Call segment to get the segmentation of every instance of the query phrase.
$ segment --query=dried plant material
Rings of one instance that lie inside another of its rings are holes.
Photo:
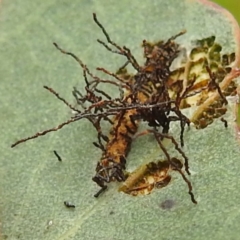
[[[186,97],[181,103],[181,109],[194,106],[198,106],[196,111],[193,114],[190,119],[195,125],[198,128],[204,128],[213,122],[215,118],[219,118],[226,113],[227,109],[226,108],[227,103],[226,96],[233,95],[236,89],[236,83],[233,81],[229,81],[227,86],[222,84],[225,78],[228,77],[232,69],[232,66],[235,60],[235,53],[225,54],[221,53],[222,49],[221,45],[215,42],[215,36],[203,39],[195,41],[189,54],[185,54],[177,69],[173,70],[170,77],[171,89],[171,96],[174,97],[178,89],[174,89],[176,82],[181,81],[185,90],[188,88],[188,95],[191,97]]]
[[[133,172],[128,174],[129,175],[126,181],[122,185],[118,190],[123,192],[134,196],[142,195],[146,195],[150,194],[153,190],[155,188],[159,189],[165,187],[170,183],[171,179],[171,174],[170,176],[171,171],[178,171],[181,175],[188,186],[192,202],[196,204],[197,203],[192,192],[192,186],[189,180],[187,179],[182,170],[183,165],[180,160],[176,158],[172,158],[170,162],[167,160],[155,162],[151,162],[145,165],[141,166]]]

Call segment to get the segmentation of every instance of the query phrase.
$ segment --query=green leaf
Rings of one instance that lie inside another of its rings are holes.
[[[216,121],[206,129],[197,130],[193,127],[185,133],[185,145],[184,150],[188,157],[192,174],[191,179],[198,204],[194,205],[190,200],[186,185],[178,174],[174,174],[171,184],[146,196],[134,197],[117,191],[119,185],[112,183],[107,192],[97,199],[92,196],[99,189],[91,179],[101,154],[92,144],[96,137],[96,133],[89,122],[83,120],[70,125],[59,131],[23,144],[11,150],[10,145],[20,138],[30,136],[36,132],[55,126],[71,117],[71,113],[64,105],[41,87],[45,85],[53,88],[72,103],[72,86],[84,87],[84,80],[79,66],[70,58],[60,53],[53,47],[52,42],[57,42],[61,47],[75,53],[92,69],[100,66],[114,71],[125,61],[120,56],[112,54],[96,42],[97,38],[104,39],[102,32],[92,20],[92,13],[96,12],[99,19],[115,42],[128,46],[139,61],[143,62],[141,44],[142,40],[155,41],[168,38],[186,28],[187,33],[176,41],[186,46],[194,40],[205,38],[214,35],[223,48],[224,53],[236,52],[235,66],[239,65],[239,41],[240,32],[237,24],[231,15],[223,9],[205,0],[149,0],[143,1],[85,0],[79,1],[53,0],[3,1],[1,8],[0,48],[1,58],[0,70],[2,86],[0,110],[1,114],[1,158],[0,163],[1,189],[1,231],[3,239],[142,239],[237,239],[240,219],[239,200],[239,147],[234,136],[234,120],[230,110],[228,116],[229,128],[225,129],[221,121]],[[134,141],[131,152],[128,157],[128,169],[132,170],[145,162],[154,161],[164,158],[152,136],[145,136]],[[63,201],[70,201],[76,205],[76,209],[68,209],[64,206]],[[58,162],[52,151],[56,149],[64,161]]]

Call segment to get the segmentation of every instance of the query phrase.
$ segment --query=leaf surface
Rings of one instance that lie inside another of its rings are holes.
[[[234,137],[233,128],[234,122],[232,114],[228,114],[229,128],[225,129],[219,120],[204,130],[197,130],[193,127],[185,133],[185,152],[189,158],[190,167],[193,173],[191,177],[198,205],[193,205],[187,193],[187,187],[178,174],[174,174],[173,180],[169,186],[146,196],[134,197],[118,192],[118,184],[112,184],[107,192],[97,199],[92,196],[98,189],[91,179],[101,154],[91,143],[96,140],[96,134],[90,123],[84,120],[70,125],[59,131],[10,149],[10,145],[17,140],[58,124],[71,117],[71,113],[64,105],[41,87],[45,85],[50,86],[71,102],[74,102],[71,93],[73,86],[85,86],[80,67],[70,58],[61,54],[53,48],[52,42],[56,42],[65,49],[74,52],[92,69],[100,66],[115,71],[125,60],[108,52],[96,42],[97,38],[104,40],[104,36],[92,19],[92,13],[96,12],[99,19],[115,42],[129,47],[136,58],[143,62],[141,44],[142,40],[154,41],[168,38],[186,28],[187,34],[176,40],[185,46],[195,40],[215,35],[217,40],[223,47],[223,52],[236,52],[235,66],[239,65],[239,51],[240,35],[238,25],[230,14],[214,4],[204,0],[200,1],[188,0],[151,0],[141,1],[91,0],[74,1],[58,0],[41,1],[15,0],[2,3],[1,9],[0,46],[1,62],[0,66],[1,84],[0,108],[1,112],[1,149],[0,172],[1,210],[2,239],[97,239],[101,240],[142,239],[237,239],[240,219],[239,200],[240,196],[238,171],[240,167],[239,154],[239,147]],[[160,160],[163,156],[152,136],[144,136],[133,143],[128,159],[128,168],[132,170],[144,162]],[[70,201],[76,205],[75,210],[65,208],[63,201]],[[56,149],[64,161],[58,162],[52,151]]]

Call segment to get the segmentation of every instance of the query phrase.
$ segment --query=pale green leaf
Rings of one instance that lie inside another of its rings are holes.
[[[239,177],[240,162],[239,157],[239,147],[234,136],[233,117],[229,114],[229,128],[225,129],[222,122],[217,121],[205,130],[197,130],[193,127],[185,133],[185,145],[184,150],[188,157],[192,174],[191,179],[198,204],[194,205],[190,200],[186,185],[178,174],[174,174],[174,178],[170,185],[147,196],[134,197],[118,192],[118,184],[112,184],[107,192],[97,199],[92,196],[99,189],[91,179],[95,172],[95,166],[102,153],[91,144],[96,138],[95,131],[89,122],[83,120],[70,125],[59,131],[23,144],[11,150],[10,145],[20,138],[29,136],[39,131],[55,126],[71,117],[71,111],[41,86],[45,85],[50,86],[71,102],[74,102],[71,93],[73,86],[84,86],[81,68],[70,58],[60,53],[53,47],[52,42],[56,42],[62,47],[77,54],[92,70],[100,65],[114,72],[124,61],[121,57],[110,53],[96,42],[97,37],[104,40],[102,32],[92,20],[92,13],[96,12],[99,19],[105,27],[113,40],[121,45],[127,45],[139,61],[143,61],[141,43],[143,39],[151,41],[168,38],[184,29],[188,32],[177,40],[182,44],[188,45],[194,40],[215,35],[217,40],[223,47],[223,52],[237,52],[236,66],[239,61],[239,27],[229,13],[205,0],[149,0],[141,1],[93,0],[69,1],[65,0],[33,1],[13,1],[3,1],[1,8],[0,43],[1,62],[0,66],[1,86],[0,104],[1,138],[0,183],[1,229],[3,239],[96,239],[100,240],[143,239],[195,239],[238,239],[240,215],[239,204],[240,194],[238,190],[240,182]],[[153,161],[164,158],[152,136],[144,136],[133,143],[131,152],[128,157],[128,168],[132,170],[144,162]],[[77,206],[73,211],[64,207],[63,201],[71,201]],[[166,199],[174,202],[172,208],[164,210],[161,206]],[[57,150],[64,161],[58,162],[52,151]]]

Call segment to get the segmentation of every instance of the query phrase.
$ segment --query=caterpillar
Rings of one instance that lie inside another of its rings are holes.
[[[86,65],[75,55],[62,49],[54,42],[54,46],[61,52],[70,56],[75,59],[82,69],[85,83],[85,95],[76,89],[73,90],[73,95],[83,110],[76,109],[51,88],[43,86],[77,114],[58,126],[38,133],[30,137],[22,139],[11,145],[14,147],[19,144],[46,134],[58,130],[71,123],[85,118],[89,120],[97,131],[98,142],[92,143],[102,151],[102,157],[97,163],[95,175],[92,179],[102,188],[93,196],[97,197],[107,188],[107,184],[113,181],[125,182],[127,186],[132,174],[127,174],[126,167],[126,158],[130,150],[133,137],[137,132],[140,121],[146,121],[151,128],[147,132],[153,134],[168,162],[166,169],[176,169],[188,184],[192,201],[196,203],[189,184],[189,180],[182,173],[182,166],[170,156],[161,142],[162,138],[170,138],[174,144],[176,149],[182,156],[184,160],[185,171],[190,175],[188,159],[175,140],[169,133],[170,123],[178,120],[181,129],[180,138],[181,146],[185,145],[183,137],[185,126],[193,122],[197,128],[203,128],[210,124],[211,120],[206,120],[206,107],[202,108],[211,94],[219,96],[220,105],[209,105],[215,112],[215,118],[224,115],[224,110],[219,109],[227,103],[225,95],[230,94],[235,88],[234,84],[228,84],[223,93],[220,85],[229,71],[230,63],[235,60],[233,55],[224,55],[221,59],[222,67],[217,65],[217,71],[213,71],[216,64],[208,63],[208,59],[216,59],[216,48],[214,44],[215,38],[208,38],[197,42],[197,47],[192,49],[187,66],[177,66],[174,70],[170,69],[182,50],[174,40],[186,32],[182,31],[166,41],[160,41],[153,43],[144,40],[142,44],[145,62],[141,67],[127,46],[121,47],[112,41],[105,29],[93,13],[94,21],[102,31],[107,40],[107,44],[101,40],[96,40],[109,51],[125,57],[126,62],[115,74],[101,67],[96,70],[103,72],[112,79],[102,79],[92,74]],[[117,87],[119,91],[119,97],[113,98],[98,87],[104,84],[109,84]],[[180,111],[195,104],[200,106],[190,119]],[[109,135],[103,134],[101,125],[102,121],[107,121],[112,125]],[[204,50],[208,46],[208,55],[204,58],[193,58]],[[129,74],[126,69],[129,64],[135,69],[136,74]],[[201,67],[201,74],[193,71],[197,65]],[[203,74],[204,78],[198,78]],[[109,47],[109,43],[113,48]],[[151,166],[159,166],[152,164]]]
[[[144,56],[146,60],[144,66],[140,66],[128,48],[120,46],[111,40],[105,29],[97,19],[95,14],[93,14],[94,21],[101,29],[106,38],[108,43],[112,45],[116,50],[111,49],[107,44],[100,40],[97,41],[109,50],[109,51],[123,55],[127,58],[127,63],[125,66],[129,63],[137,70],[136,74],[132,76],[128,82],[129,90],[123,102],[134,104],[138,103],[143,104],[163,103],[158,108],[150,109],[150,112],[145,109],[143,110],[138,108],[119,112],[113,120],[114,124],[110,132],[110,136],[103,153],[102,157],[98,163],[96,169],[96,174],[92,179],[102,188],[94,197],[98,197],[100,193],[106,189],[105,183],[108,183],[114,180],[121,181],[125,181],[125,176],[123,170],[125,170],[126,159],[125,158],[129,151],[133,135],[137,132],[137,125],[140,119],[148,122],[149,126],[158,127],[163,127],[162,133],[169,133],[169,122],[179,120],[182,124],[182,135],[184,130],[183,116],[178,109],[171,109],[170,99],[166,88],[166,84],[170,71],[171,62],[178,56],[178,45],[173,40],[186,32],[184,31],[172,37],[165,42],[161,41],[154,44],[150,44],[144,40],[142,45],[144,49]],[[105,70],[104,72],[114,77],[118,80],[122,77],[125,79],[129,76],[124,67],[117,72],[117,75],[110,73]],[[174,110],[178,117],[168,117],[169,113]],[[156,118],[157,115],[162,117],[160,118]],[[181,137],[182,143],[183,146],[183,137]],[[185,121],[188,119],[184,116]]]

